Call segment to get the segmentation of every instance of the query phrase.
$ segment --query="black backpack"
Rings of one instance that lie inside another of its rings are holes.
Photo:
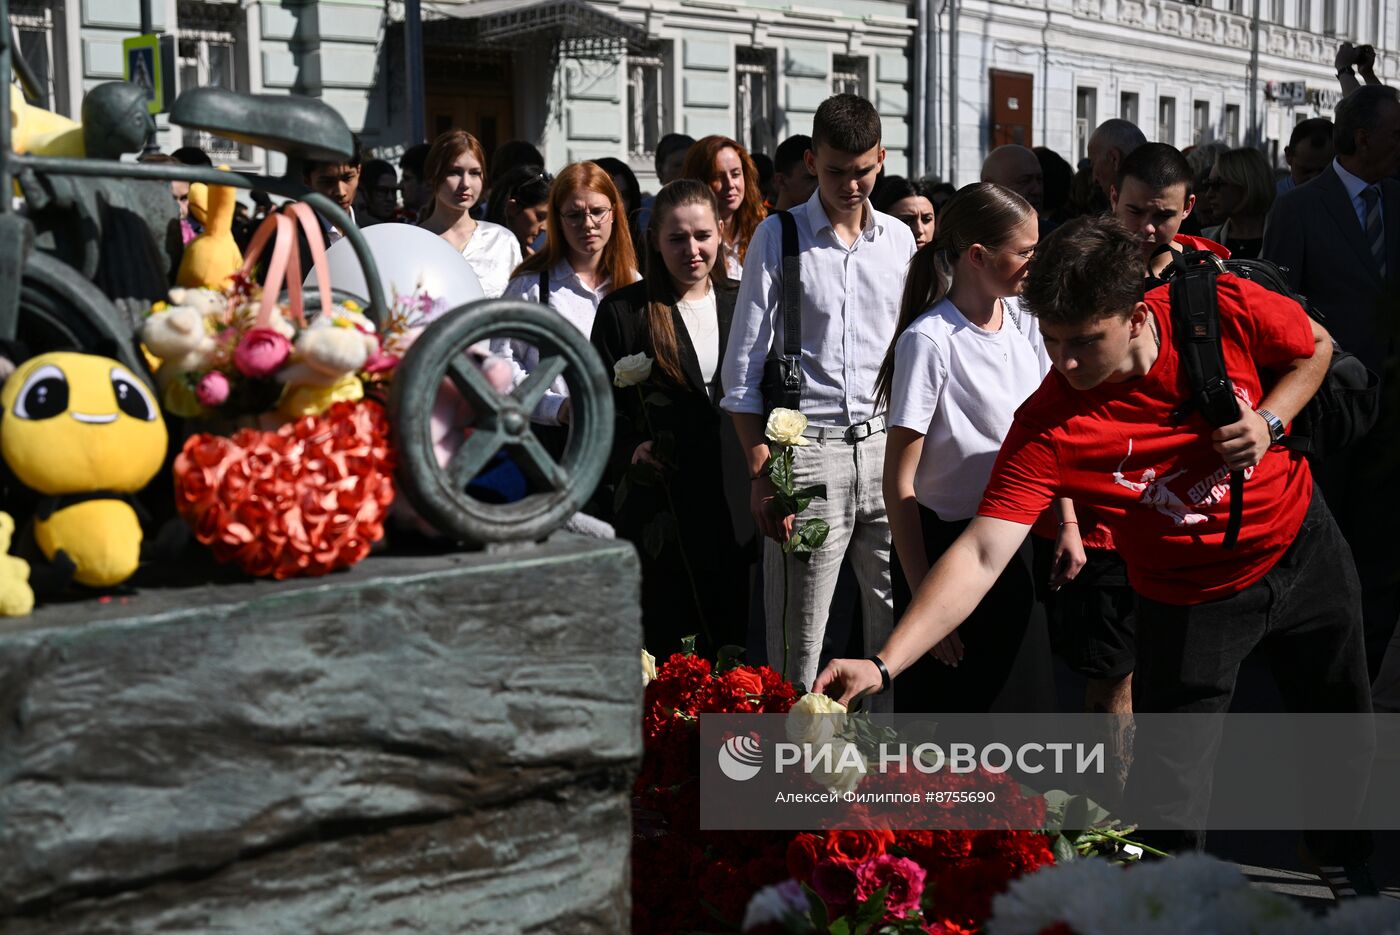
[[[1209,250],[1175,254],[1163,276],[1170,288],[1173,329],[1192,391],[1192,404],[1213,427],[1231,424],[1240,418],[1239,405],[1226,371],[1220,342],[1216,278],[1227,272],[1298,302],[1310,317],[1321,322],[1323,317],[1291,289],[1278,267],[1264,259],[1221,259]],[[1297,416],[1282,444],[1313,459],[1322,459],[1355,443],[1375,425],[1379,408],[1378,377],[1358,359],[1335,344],[1325,379],[1312,399]],[[1231,472],[1231,508],[1224,546],[1233,549],[1237,539],[1242,512],[1243,471]]]

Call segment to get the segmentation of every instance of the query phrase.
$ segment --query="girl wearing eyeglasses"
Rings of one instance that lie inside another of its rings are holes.
[[[670,439],[661,445],[638,427],[644,424],[636,388],[615,391],[618,417],[610,469],[619,481],[634,462],[647,464],[665,477],[672,494],[669,503],[661,487],[630,485],[614,520],[619,534],[638,544],[642,565],[642,608],[647,647],[660,658],[681,650],[681,637],[697,632],[710,653],[725,645],[746,643],[747,566],[739,544],[753,541],[753,525],[747,510],[748,480],[730,418],[720,416],[720,369],[738,291],[718,262],[722,247],[715,199],[708,185],[684,177],[665,185],[655,197],[645,242],[645,278],[604,298],[593,327],[592,341],[609,370],[621,358],[642,352],[654,360],[648,391],[663,393],[670,405],[651,407],[651,428]],[[646,548],[647,530],[674,503],[680,534],[664,541],[658,555]],[[736,496],[726,498],[726,480]]]
[[[1051,367],[1036,323],[1017,300],[1038,239],[1037,214],[1022,197],[999,185],[983,183],[963,188],[940,210],[935,237],[912,258],[895,337],[877,378],[877,408],[889,401],[888,430],[883,489],[892,537],[891,573],[896,621],[903,614],[923,577],[975,514],[997,454],[1018,406],[1035,390]],[[1013,561],[967,621],[914,667],[919,673],[894,682],[896,712],[978,712],[998,709],[1009,686],[1021,708],[1036,710],[1021,700],[1043,687],[1045,705],[1049,705],[1049,654],[1029,652],[1022,666],[1014,665],[1029,631],[1035,591],[1028,561]],[[1072,512],[1067,512],[1059,546],[1065,558],[1060,574],[1082,553]],[[1065,500],[1056,508],[1073,511]]]
[[[474,136],[462,130],[450,130],[440,135],[434,142],[425,160],[425,172],[433,187],[434,199],[432,211],[420,226],[440,236],[460,252],[478,278],[485,298],[495,298],[501,295],[513,269],[521,262],[522,254],[516,236],[502,225],[474,219],[470,213],[480,200],[486,171],[486,160],[482,146]]]
[[[625,222],[625,210],[620,196],[608,173],[592,162],[570,164],[558,174],[551,187],[547,215],[545,248],[519,264],[505,290],[504,297],[548,305],[587,337],[591,334],[598,304],[610,291],[639,280],[634,249]],[[546,424],[562,424],[568,420],[567,391],[561,378],[535,411],[535,419]],[[525,375],[538,364],[538,349],[513,339],[493,341],[493,350],[511,357]]]
[[[684,164],[683,176],[706,183],[715,194],[725,247],[724,262],[727,275],[736,282],[740,279],[748,245],[758,225],[766,217],[756,167],[747,151],[733,139],[716,135],[702,138],[689,147]]]

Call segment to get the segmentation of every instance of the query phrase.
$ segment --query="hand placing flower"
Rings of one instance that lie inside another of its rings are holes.
[[[818,745],[828,743],[846,727],[848,708],[826,695],[809,692],[801,697],[788,711],[785,723],[785,734],[791,743]]]

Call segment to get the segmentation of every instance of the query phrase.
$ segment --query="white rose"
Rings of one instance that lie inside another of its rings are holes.
[[[657,677],[656,664],[656,658],[643,648],[641,655],[643,686],[644,687]]]
[[[808,420],[800,411],[776,407],[769,415],[765,430],[766,437],[774,443],[787,446],[804,446],[809,443],[802,435],[807,426]]]
[[[846,707],[828,696],[817,693],[807,693],[792,706],[786,716],[785,733],[790,742],[798,744],[810,744],[816,746],[830,742],[836,735],[845,729],[847,717]]]
[[[864,778],[867,766],[864,758],[855,744],[845,740],[836,740],[830,744],[831,756],[829,762],[829,768],[822,768],[828,764],[824,759],[818,759],[816,768],[810,773],[812,780],[833,792],[841,794],[853,792]],[[822,750],[813,751],[814,756],[820,756]]]
[[[637,353],[619,359],[614,366],[614,385],[619,388],[626,388],[640,384],[649,379],[653,364],[653,360],[643,353]]]

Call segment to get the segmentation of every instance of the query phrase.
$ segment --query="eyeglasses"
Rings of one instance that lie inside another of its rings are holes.
[[[591,219],[596,226],[601,227],[612,213],[613,209],[609,207],[597,207],[584,211],[577,211],[563,212],[561,216],[562,220],[571,227],[583,227],[586,219]]]

